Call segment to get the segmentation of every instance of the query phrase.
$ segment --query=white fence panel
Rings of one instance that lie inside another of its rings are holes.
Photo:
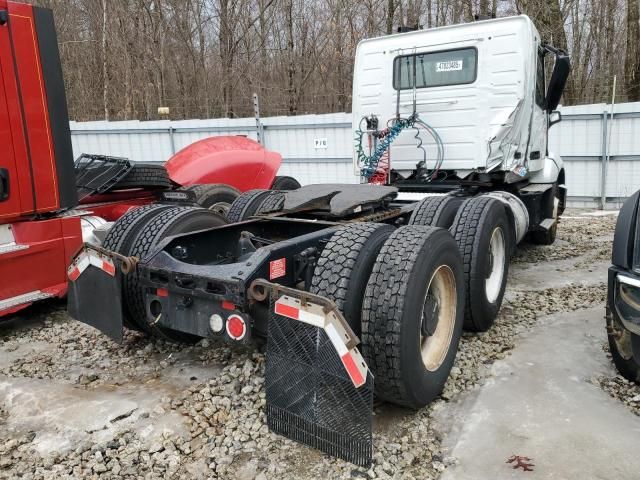
[[[550,130],[549,150],[562,156],[565,162],[570,206],[619,206],[622,200],[640,187],[640,102],[616,105],[612,116],[610,106],[604,104],[562,107],[563,121]],[[351,163],[354,142],[351,130],[351,113],[263,118],[263,141],[267,149],[279,152],[284,157],[280,174],[295,176],[302,184],[335,182],[346,183],[358,183]],[[76,156],[82,153],[99,153],[130,158],[139,161],[165,161],[182,148],[198,140],[215,135],[243,135],[257,139],[255,118],[173,121],[127,122],[71,122],[73,148]]]

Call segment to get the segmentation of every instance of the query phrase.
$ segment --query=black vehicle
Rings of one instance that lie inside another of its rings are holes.
[[[627,379],[636,383],[640,382],[640,224],[639,211],[640,190],[626,200],[619,214],[615,231],[612,256],[612,265],[609,269],[608,280],[608,291],[606,313],[606,321],[609,345],[612,357],[618,371]]]

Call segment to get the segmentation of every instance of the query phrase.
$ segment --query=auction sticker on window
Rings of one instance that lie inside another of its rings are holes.
[[[449,61],[440,62],[436,63],[436,72],[440,72],[461,71],[463,68],[463,60],[453,60]]]

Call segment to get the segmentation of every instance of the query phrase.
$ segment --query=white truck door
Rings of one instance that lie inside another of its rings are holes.
[[[535,76],[535,90],[530,137],[528,152],[528,170],[533,172],[542,168],[547,151],[547,143],[548,117],[545,104],[546,92],[544,53],[541,49],[537,49]]]

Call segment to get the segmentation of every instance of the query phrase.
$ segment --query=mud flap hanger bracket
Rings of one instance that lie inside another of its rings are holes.
[[[355,387],[358,388],[365,384],[369,369],[357,347],[360,341],[351,328],[334,302],[324,297],[266,281],[262,279],[256,279],[249,288],[249,298],[258,301],[264,301],[270,296],[275,299],[274,308],[276,314],[314,326],[324,330],[334,347]]]

